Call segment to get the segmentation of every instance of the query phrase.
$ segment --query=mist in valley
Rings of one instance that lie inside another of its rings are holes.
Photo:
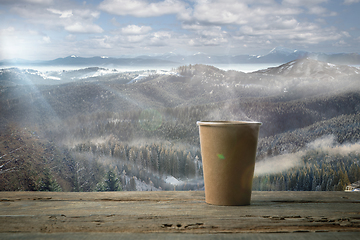
[[[202,162],[197,121],[216,120],[240,120],[261,122],[253,190],[329,191],[342,190],[349,184],[360,180],[360,70],[355,67],[331,64],[307,58],[252,72],[225,70],[209,65],[198,64],[179,66],[168,69],[125,71],[103,67],[94,67],[66,70],[47,71],[19,68],[5,68],[0,70],[0,190],[79,191],[118,191],[203,190]]]

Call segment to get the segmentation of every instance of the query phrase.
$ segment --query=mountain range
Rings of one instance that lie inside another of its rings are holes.
[[[8,68],[0,69],[0,86],[6,87],[10,86],[33,85],[57,85],[67,83],[116,81],[117,83],[128,84],[145,82],[161,76],[170,78],[179,77],[183,77],[179,71],[183,67],[174,68],[171,70],[150,70],[122,71],[115,69],[110,69],[102,67],[86,67],[72,70],[59,70],[43,71],[25,68]],[[284,83],[289,81],[294,82],[296,78],[305,79],[327,80],[337,82],[341,79],[359,76],[360,72],[359,68],[346,65],[338,65],[320,61],[309,58],[301,58],[277,66],[252,72],[247,73],[232,70],[226,71],[207,65],[203,65],[197,64],[195,69],[199,72],[203,71],[216,73],[225,78],[229,85],[231,82],[238,83],[235,79],[241,79],[241,82],[252,83],[261,83],[255,79],[263,78],[267,78],[268,83],[273,81],[272,78],[277,77],[277,80],[282,79]],[[216,80],[218,77],[207,76]],[[263,81],[261,84],[265,84]]]
[[[355,67],[324,62],[305,56],[274,67],[248,73],[232,70],[225,71],[214,66],[202,64],[181,65],[170,71],[150,71],[124,72],[99,66],[72,70],[50,71],[43,72],[38,70],[17,68],[0,69],[0,155],[2,163],[0,170],[0,190],[35,190],[94,191],[106,181],[107,171],[113,171],[120,182],[123,190],[159,189],[174,190],[172,183],[176,182],[176,189],[193,190],[203,189],[199,133],[196,120],[250,120],[262,122],[258,145],[257,164],[271,160],[273,169],[278,175],[260,177],[255,185],[257,190],[342,190],[348,183],[360,180],[359,148],[360,136],[360,70]],[[297,54],[289,50],[288,55]],[[80,60],[73,56],[72,61]]]
[[[204,53],[198,53],[191,55],[185,55],[170,53],[155,55],[144,55],[133,57],[121,57],[117,58],[102,56],[98,56],[86,58],[73,55],[63,58],[58,58],[53,60],[41,61],[34,61],[19,59],[13,59],[0,61],[0,66],[83,66],[94,66],[101,67],[120,66],[175,66],[181,64],[245,64],[268,63],[284,63],[301,58],[310,58],[321,61],[337,64],[341,64],[356,65],[360,64],[360,55],[357,53],[337,53],[331,54],[310,52],[299,50],[290,49],[282,47],[276,47],[268,53],[264,55],[211,55]]]

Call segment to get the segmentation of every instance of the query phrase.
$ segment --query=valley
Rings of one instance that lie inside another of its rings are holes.
[[[331,64],[308,58],[301,58],[275,67],[247,73],[231,70],[225,71],[210,65],[195,64],[176,67],[170,71],[148,70],[126,72],[100,67],[92,67],[73,70],[45,72],[30,69],[8,68],[0,70],[0,190],[77,191],[102,191],[110,181],[116,182],[117,190],[203,190],[202,169],[197,120],[250,120],[263,122],[258,145],[257,166],[253,186],[254,190],[318,190],[324,191],[343,190],[346,185],[360,179],[360,69],[351,66]],[[267,167],[269,162],[272,168]]]

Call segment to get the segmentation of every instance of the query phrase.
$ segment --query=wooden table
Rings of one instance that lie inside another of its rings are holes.
[[[167,239],[171,238],[182,239],[250,239],[348,239],[360,239],[360,193],[356,192],[253,192],[251,206],[218,206],[206,204],[203,191],[184,191],[164,192],[100,192],[84,193],[62,192],[0,192],[0,239],[102,239]]]

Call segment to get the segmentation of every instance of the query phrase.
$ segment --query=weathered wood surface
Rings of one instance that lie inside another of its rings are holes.
[[[352,192],[253,192],[251,206],[213,206],[205,203],[204,192],[178,192],[113,192],[75,193],[33,192],[0,192],[0,233],[43,233],[90,232],[123,233],[190,233],[194,234],[225,233],[278,233],[327,232],[356,232],[360,237],[360,193]]]

